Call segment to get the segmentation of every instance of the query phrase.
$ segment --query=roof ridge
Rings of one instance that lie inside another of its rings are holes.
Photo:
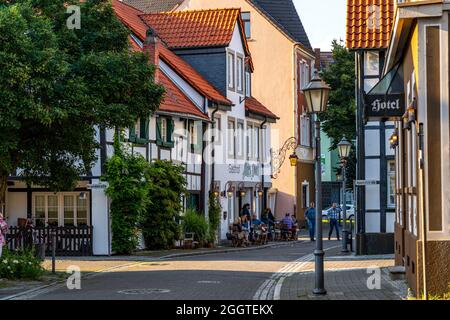
[[[145,13],[141,10],[140,10],[137,8],[123,1],[119,0],[112,0],[112,2],[116,2],[124,5],[128,7],[141,13]]]
[[[174,11],[156,12],[152,12],[146,13],[142,11],[141,12],[143,13],[138,16],[159,15],[181,15],[190,13],[207,12],[226,11],[241,11],[241,9],[239,8],[217,8],[213,9],[204,9],[186,10]]]

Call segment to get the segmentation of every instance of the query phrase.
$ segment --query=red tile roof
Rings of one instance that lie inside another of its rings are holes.
[[[347,0],[347,31],[346,40],[347,48],[352,49],[380,49],[388,47],[391,33],[394,16],[394,0]]]
[[[137,9],[118,0],[112,0],[112,6],[115,11],[118,18],[121,22],[125,25],[137,36],[142,40],[145,40],[146,34],[148,27],[138,16],[143,13]]]
[[[232,102],[226,98],[206,80],[191,66],[188,63],[161,44],[159,47],[160,58],[164,60],[168,64],[186,81],[194,88],[207,98],[213,102],[229,106],[231,106]],[[138,16],[141,12],[138,10],[117,0],[113,0],[113,6],[119,18],[124,24],[130,28],[141,41],[145,41],[146,35],[147,27]],[[132,47],[135,51],[142,51],[142,49],[138,46],[134,40],[130,39]]]
[[[256,99],[253,97],[246,97],[245,102],[245,107],[246,111],[252,113],[256,114],[273,119],[280,119],[261,103]]]
[[[185,94],[161,71],[159,78],[159,83],[164,86],[165,90],[164,98],[160,106],[158,111],[162,111],[181,114],[186,114],[193,115],[197,117],[202,119],[209,120],[208,116],[195,106],[191,100],[185,96]]]
[[[231,41],[234,29],[240,15],[240,9],[215,9],[211,10],[181,11],[140,15],[144,22],[154,29],[157,34],[167,43],[170,48],[202,47],[221,46],[227,46]]]

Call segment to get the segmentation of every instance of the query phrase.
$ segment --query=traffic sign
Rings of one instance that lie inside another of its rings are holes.
[[[356,186],[360,186],[377,185],[381,183],[377,180],[355,180],[355,184]]]

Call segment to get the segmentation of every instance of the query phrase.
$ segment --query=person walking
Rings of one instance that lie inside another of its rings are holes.
[[[315,226],[316,216],[315,203],[311,201],[310,206],[306,211],[305,214],[305,218],[307,222],[309,231],[310,241],[315,241]]]
[[[327,213],[329,221],[330,228],[329,233],[328,240],[331,240],[331,236],[334,228],[336,229],[337,239],[339,242],[340,240],[339,227],[338,221],[341,210],[341,209],[337,207],[337,203],[333,203],[332,207],[329,209]]]
[[[6,242],[6,235],[8,228],[8,226],[4,218],[2,213],[0,211],[0,258],[2,255],[2,250],[3,246]]]

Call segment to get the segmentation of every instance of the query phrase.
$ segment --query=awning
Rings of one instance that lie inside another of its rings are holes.
[[[392,68],[371,90],[370,92],[364,95],[364,115],[366,120],[374,120],[378,121],[393,120],[399,120],[405,112],[405,96],[404,92],[403,69],[402,65],[399,63]]]

